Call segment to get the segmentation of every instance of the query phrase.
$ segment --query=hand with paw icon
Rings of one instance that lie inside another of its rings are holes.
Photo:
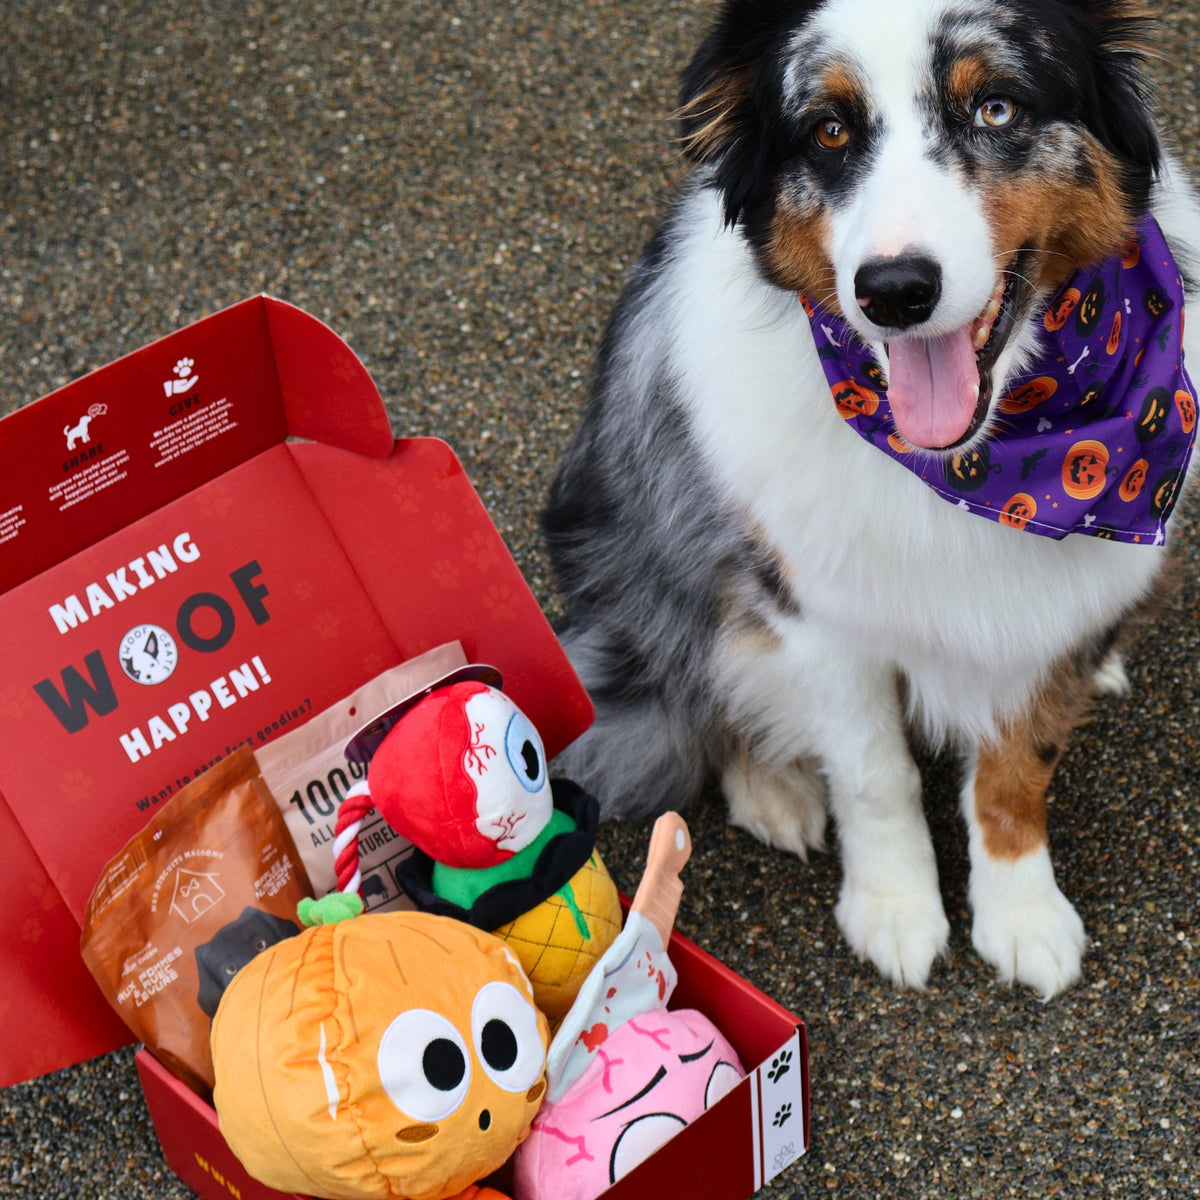
[[[168,397],[186,392],[198,383],[198,377],[192,374],[194,360],[189,357],[181,357],[175,365],[173,371],[177,378],[164,381],[164,392]]]

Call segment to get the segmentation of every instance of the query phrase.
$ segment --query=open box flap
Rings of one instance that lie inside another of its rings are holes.
[[[63,903],[74,919],[68,935],[11,939],[0,946],[0,974],[5,982],[53,955],[77,955],[79,921],[98,870],[147,821],[149,812],[210,762],[245,740],[257,745],[326,707],[397,662],[459,634],[468,653],[497,664],[533,720],[547,722],[547,745],[557,745],[583,732],[591,708],[557,641],[451,451],[440,441],[401,442],[388,459],[373,460],[315,443],[277,445],[0,597],[0,697],[9,736],[0,759],[0,789],[26,836],[9,853],[13,882],[49,877],[54,889],[40,900],[15,885],[8,914],[19,930],[33,930],[42,905]],[[148,686],[129,675],[122,650],[131,633],[151,626],[171,637],[176,658],[170,674]],[[32,1067],[19,1008],[0,1056],[6,1082],[76,1060],[65,1050],[57,1062],[40,1053]],[[106,1003],[91,985],[54,988],[53,1007],[81,1026]],[[157,546],[173,554],[176,566],[140,589],[132,564]],[[305,477],[321,480],[335,510],[329,518]],[[112,595],[94,611],[88,599],[89,580]],[[387,537],[364,535],[383,512]],[[125,597],[114,602],[110,574],[125,584]],[[383,541],[391,551],[374,557],[365,547]],[[358,533],[349,535],[357,503]]]
[[[337,334],[303,310],[275,298],[263,296],[243,303],[263,305],[277,370],[288,434],[293,437],[305,438],[374,458],[382,458],[391,453],[393,442],[391,427],[381,397],[367,370]]]
[[[261,295],[234,305],[109,364],[0,420],[0,594],[290,436],[313,438],[366,455],[383,456],[391,452],[392,436],[385,408],[365,368],[338,336],[310,315],[279,300]]]
[[[443,641],[460,640],[469,660],[491,663],[502,671],[504,689],[536,724],[550,759],[591,725],[593,709],[557,639],[451,449],[438,439],[399,440],[391,459],[369,462],[349,458],[322,445],[293,446],[291,452],[404,659]],[[419,571],[403,570],[404,564],[422,564]]]
[[[7,918],[6,936],[0,943],[0,1026],[5,1031],[0,1043],[0,1088],[113,1049],[131,1040],[128,1028],[107,1004],[80,1005],[62,1000],[82,995],[103,999],[77,950],[80,930],[7,805],[0,795],[0,843],[4,848],[4,865],[0,872],[0,905]]]
[[[495,663],[553,752],[587,728],[592,709],[561,648],[453,453],[436,440],[394,441],[377,391],[355,356],[322,324],[282,302],[258,296],[157,342],[0,421],[0,718],[0,824],[21,834],[7,839],[3,895],[11,936],[0,944],[0,994],[11,996],[0,1054],[0,1086],[111,1048],[114,1016],[78,961],[79,922],[99,870],[187,780],[241,743],[269,741],[401,661],[442,642],[459,638],[470,655]],[[61,454],[74,419],[79,462],[64,471]],[[76,490],[69,495],[46,481],[65,474]],[[77,416],[100,404],[82,439]],[[149,671],[143,659],[153,630],[157,657]],[[287,442],[291,433],[320,440]]]

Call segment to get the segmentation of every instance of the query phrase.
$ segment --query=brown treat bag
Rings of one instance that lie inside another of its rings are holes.
[[[431,649],[380,674],[342,700],[255,750],[262,776],[284,815],[317,897],[336,888],[333,846],[338,810],[349,789],[366,777],[366,767],[346,757],[346,744],[367,722],[408,696],[468,662],[460,642],[454,641]],[[365,820],[359,834],[361,892],[368,911],[413,907],[396,882],[394,867],[411,852],[411,844],[397,833],[374,811]]]
[[[101,873],[86,909],[81,945],[82,956],[111,1004],[145,1045],[184,1082],[207,1098],[213,1082],[209,1040],[211,1016],[230,979],[255,953],[299,931],[295,908],[312,890],[291,836],[261,777],[251,750],[240,748],[181,790]]]

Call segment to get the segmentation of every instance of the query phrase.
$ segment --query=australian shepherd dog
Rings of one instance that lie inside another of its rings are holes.
[[[609,815],[677,807],[716,777],[734,821],[768,844],[802,855],[822,844],[827,809],[836,821],[843,871],[835,918],[852,949],[899,985],[922,987],[949,933],[909,733],[961,752],[975,948],[1001,975],[1052,996],[1079,977],[1085,928],[1057,885],[1048,849],[1045,792],[1070,732],[1094,694],[1124,686],[1120,640],[1170,575],[1170,514],[1186,487],[1196,407],[1183,356],[1200,363],[1194,324],[1182,335],[1184,291],[1200,261],[1200,210],[1156,131],[1140,58],[1145,19],[1122,0],[726,0],[681,81],[681,139],[692,169],[627,284],[600,349],[591,401],[560,466],[543,523],[568,610],[563,640],[598,709],[595,725],[556,765],[595,793]]]

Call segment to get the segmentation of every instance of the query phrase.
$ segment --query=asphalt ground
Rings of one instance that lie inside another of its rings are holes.
[[[454,445],[541,602],[559,612],[536,517],[583,398],[593,353],[622,281],[682,171],[669,118],[677,75],[711,15],[707,1],[630,0],[613,4],[401,0],[165,3],[6,0],[0,8],[0,409],[9,410],[165,333],[261,290],[296,303],[331,324],[364,359],[387,400],[397,434],[439,434]],[[1197,517],[1185,514],[1174,532],[1186,568],[1181,588],[1130,664],[1133,697],[1101,708],[1075,738],[1052,786],[1051,839],[1060,882],[1092,935],[1081,984],[1050,1003],[998,983],[969,947],[965,836],[956,813],[957,767],[947,758],[926,759],[927,801],[953,935],[924,993],[896,993],[846,950],[832,918],[839,875],[835,854],[803,864],[726,827],[715,795],[688,811],[695,845],[679,927],[807,1021],[811,1046],[812,1150],[767,1190],[784,1195],[870,1197],[1191,1197],[1200,1193],[1200,973],[1195,895],[1200,837],[1200,594]],[[0,1195],[169,1199],[190,1195],[163,1164],[126,1050],[0,1093]],[[1167,132],[1197,178],[1199,2],[1161,3],[1155,70]],[[600,847],[621,886],[635,886],[649,825],[603,826]]]

